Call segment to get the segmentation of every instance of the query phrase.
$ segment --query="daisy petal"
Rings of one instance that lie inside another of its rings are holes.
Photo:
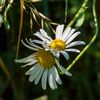
[[[51,53],[56,57],[59,58],[60,54],[60,52],[55,50],[56,49],[50,49]]]
[[[61,39],[64,27],[64,25],[58,25],[56,29],[56,38]]]
[[[45,48],[45,51],[49,51],[50,49],[49,48]]]
[[[32,71],[30,76],[29,79],[30,82],[34,81],[34,79],[35,79],[37,74],[40,69],[39,66],[39,64],[34,65],[36,66],[34,70]]]
[[[15,62],[20,63],[28,63],[33,61],[34,60],[35,62],[34,57],[36,55],[33,54],[29,56],[22,59],[16,59]]]
[[[51,37],[48,36],[46,32],[42,29],[40,29],[40,31],[44,37],[50,40],[51,40]]]
[[[55,73],[56,75],[55,70],[56,67],[53,66],[53,67],[49,69],[49,74],[50,72],[53,76],[53,77],[52,77],[54,81],[53,80],[54,84],[54,87],[57,88],[57,84],[56,83],[55,85],[56,81],[55,79],[58,77],[55,77],[56,76]]]
[[[57,82],[57,83],[61,85],[62,83],[61,79],[60,79],[59,75],[55,66],[53,66],[53,70],[54,78]]]
[[[68,35],[71,29],[71,27],[67,27],[69,28],[66,28],[63,34],[62,40],[66,40],[66,38]]]
[[[43,41],[42,45],[45,49],[49,49],[49,43],[51,42]]]
[[[66,40],[69,39],[71,35],[75,32],[75,29],[71,29],[71,30],[66,38]]]
[[[36,48],[34,48],[30,46],[23,42],[25,41],[21,40],[22,44],[26,47],[32,50],[37,51],[39,50]]]
[[[35,80],[35,82],[33,83],[38,84],[39,81],[43,73],[44,69],[45,68],[41,67],[41,71],[40,72]]]
[[[73,34],[66,42],[68,44],[80,34],[80,32],[77,32]]]
[[[32,65],[36,63],[38,61],[33,61],[29,63],[22,66],[20,67],[24,67]]]
[[[64,51],[60,51],[61,53],[65,58],[67,61],[69,58],[69,57],[68,53]]]
[[[50,68],[49,70],[49,74],[48,79],[50,88],[54,90],[55,89],[57,88],[57,85],[55,81],[53,75],[53,71],[52,73],[53,69],[54,68]]]
[[[80,50],[76,49],[65,49],[65,51],[75,52],[80,53]]]
[[[65,68],[61,66],[57,60],[55,60],[57,65],[61,71],[62,72],[66,74],[68,76],[72,76],[72,74],[65,69]]]
[[[40,64],[36,63],[38,64],[33,65],[33,67],[28,70],[25,74],[25,75],[29,75],[33,73],[34,73],[37,68],[37,66]]]
[[[42,44],[43,41],[37,40],[32,40],[32,42],[39,44],[43,45]]]
[[[41,71],[41,67],[38,67],[38,70],[34,73],[30,75],[30,79],[31,83],[33,80],[37,79],[37,77],[40,73]]]
[[[36,67],[35,68],[34,66],[30,68],[25,74],[25,75],[29,75],[34,71]]]
[[[37,45],[32,42],[32,39],[29,39],[30,42],[29,42],[31,46],[35,47],[33,48],[41,49],[41,47]],[[27,42],[28,42],[28,41],[27,40]]]
[[[44,38],[40,32],[35,32],[37,33],[33,34],[42,40],[44,39]]]
[[[33,35],[35,35],[39,38],[44,41],[49,41],[49,40],[42,36],[43,35],[39,32],[37,32]]]
[[[45,70],[42,77],[42,82],[41,80],[42,83],[41,84],[43,89],[45,90],[46,89],[47,79],[48,73],[48,69],[45,69]]]
[[[78,45],[85,45],[85,42],[81,41],[76,41],[74,42],[73,42],[67,45],[67,48],[72,47]]]

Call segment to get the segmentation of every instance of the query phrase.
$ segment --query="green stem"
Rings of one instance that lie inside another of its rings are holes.
[[[68,5],[68,0],[65,0],[65,23],[67,19],[67,15]]]
[[[67,27],[68,27],[72,26],[77,19],[84,11],[88,2],[88,0],[84,0],[84,1],[81,7],[75,16],[70,23],[69,23]]]
[[[89,44],[85,47],[82,51],[75,59],[67,68],[66,70],[69,70],[79,59],[85,52],[91,45],[95,40],[98,34],[98,25],[97,18],[96,14],[95,5],[96,0],[93,0],[93,14],[95,26],[96,30],[95,28],[95,33]]]

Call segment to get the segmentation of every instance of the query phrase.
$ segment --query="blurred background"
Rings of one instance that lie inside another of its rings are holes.
[[[100,98],[100,35],[98,35],[97,39],[85,53],[78,61],[70,70],[73,76],[72,77],[68,77],[65,75],[61,75],[61,78],[63,82],[62,86],[57,86],[60,87],[56,90],[51,90],[48,85],[47,90],[44,91],[41,87],[40,81],[39,84],[35,86],[34,83],[30,83],[28,80],[29,76],[25,76],[26,68],[21,68],[20,65],[15,63],[14,61],[16,57],[16,53],[18,38],[19,29],[20,21],[20,1],[18,0],[14,0],[11,7],[8,12],[7,15],[7,19],[6,23],[2,23],[2,15],[3,15],[9,0],[6,0],[4,8],[3,5],[0,8],[0,56],[0,100],[99,100]],[[67,25],[71,20],[77,12],[84,0],[40,0],[32,0],[35,2],[32,2],[33,6],[40,12],[49,18],[54,22]],[[84,41],[88,44],[93,36],[94,34],[94,26],[92,10],[92,6],[93,0],[89,0],[88,4],[88,8],[85,13],[85,20],[83,24],[79,29],[80,30],[82,34],[78,37],[78,39]],[[33,32],[34,32],[38,31],[41,27],[33,20],[33,26],[31,30],[30,25],[30,17],[29,10],[27,7],[24,11],[23,24],[21,39],[25,39],[27,37],[32,37]],[[26,57],[27,56],[33,52],[29,50],[20,44],[19,57],[20,58]],[[98,20],[99,26],[100,24],[100,0],[96,0],[96,9]],[[61,58],[62,63],[66,63],[65,67],[67,67],[74,59],[77,55],[78,54],[70,53],[70,59],[67,63],[63,61],[63,58]],[[81,50],[85,47],[84,46],[80,46],[79,50]],[[65,20],[65,14],[67,14],[66,22]],[[55,30],[55,26],[51,26],[54,28]],[[68,1],[68,5],[67,3],[66,1]],[[67,11],[64,10],[67,9]],[[28,6],[28,1],[27,4]]]

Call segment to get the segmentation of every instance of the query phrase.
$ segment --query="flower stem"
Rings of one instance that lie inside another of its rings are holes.
[[[67,16],[68,4],[68,0],[65,0],[65,23],[67,20]]]
[[[93,14],[95,26],[95,33],[89,44],[86,46],[85,47],[82,51],[75,59],[67,68],[66,70],[69,70],[71,67],[72,69],[72,67],[79,59],[85,52],[91,45],[95,40],[98,34],[98,24],[96,12],[95,7],[96,0],[93,0]]]
[[[84,0],[84,1],[81,7],[75,16],[72,20],[67,26],[68,27],[72,26],[77,19],[85,10],[83,9],[85,9],[88,2],[88,0]]]

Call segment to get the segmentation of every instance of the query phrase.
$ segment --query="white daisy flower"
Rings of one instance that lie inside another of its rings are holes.
[[[33,35],[35,35],[41,39],[41,43],[45,49],[45,50],[49,50],[55,55],[53,56],[59,57],[60,53],[66,58],[67,61],[69,58],[69,56],[67,52],[75,52],[80,53],[80,50],[79,50],[75,48],[73,48],[74,46],[81,45],[85,45],[85,42],[81,41],[77,41],[71,42],[81,33],[79,32],[75,32],[75,29],[71,29],[71,27],[69,27],[64,30],[64,25],[58,25],[56,29],[55,39],[53,39],[49,36],[48,35],[45,31],[46,30],[40,29],[40,32],[35,32],[37,33]],[[33,41],[37,43],[34,39]]]
[[[70,74],[65,68],[60,65],[58,61],[50,51],[47,51],[43,48],[35,44],[37,43],[41,44],[42,43],[38,40],[34,40],[34,43],[31,39],[27,40],[26,38],[27,45],[23,40],[22,43],[23,45],[28,48],[35,51],[36,52],[27,57],[22,59],[16,59],[15,62],[19,63],[23,63],[25,64],[21,67],[32,66],[25,74],[27,75],[31,75],[29,77],[29,81],[32,82],[34,81],[35,84],[39,84],[38,83],[41,78],[41,84],[43,89],[46,89],[47,81],[48,80],[49,85],[51,89],[56,89],[57,87],[57,83],[61,85],[62,83],[62,82],[58,73],[58,70],[61,71],[61,72],[67,74],[65,75],[71,76],[71,72]]]

